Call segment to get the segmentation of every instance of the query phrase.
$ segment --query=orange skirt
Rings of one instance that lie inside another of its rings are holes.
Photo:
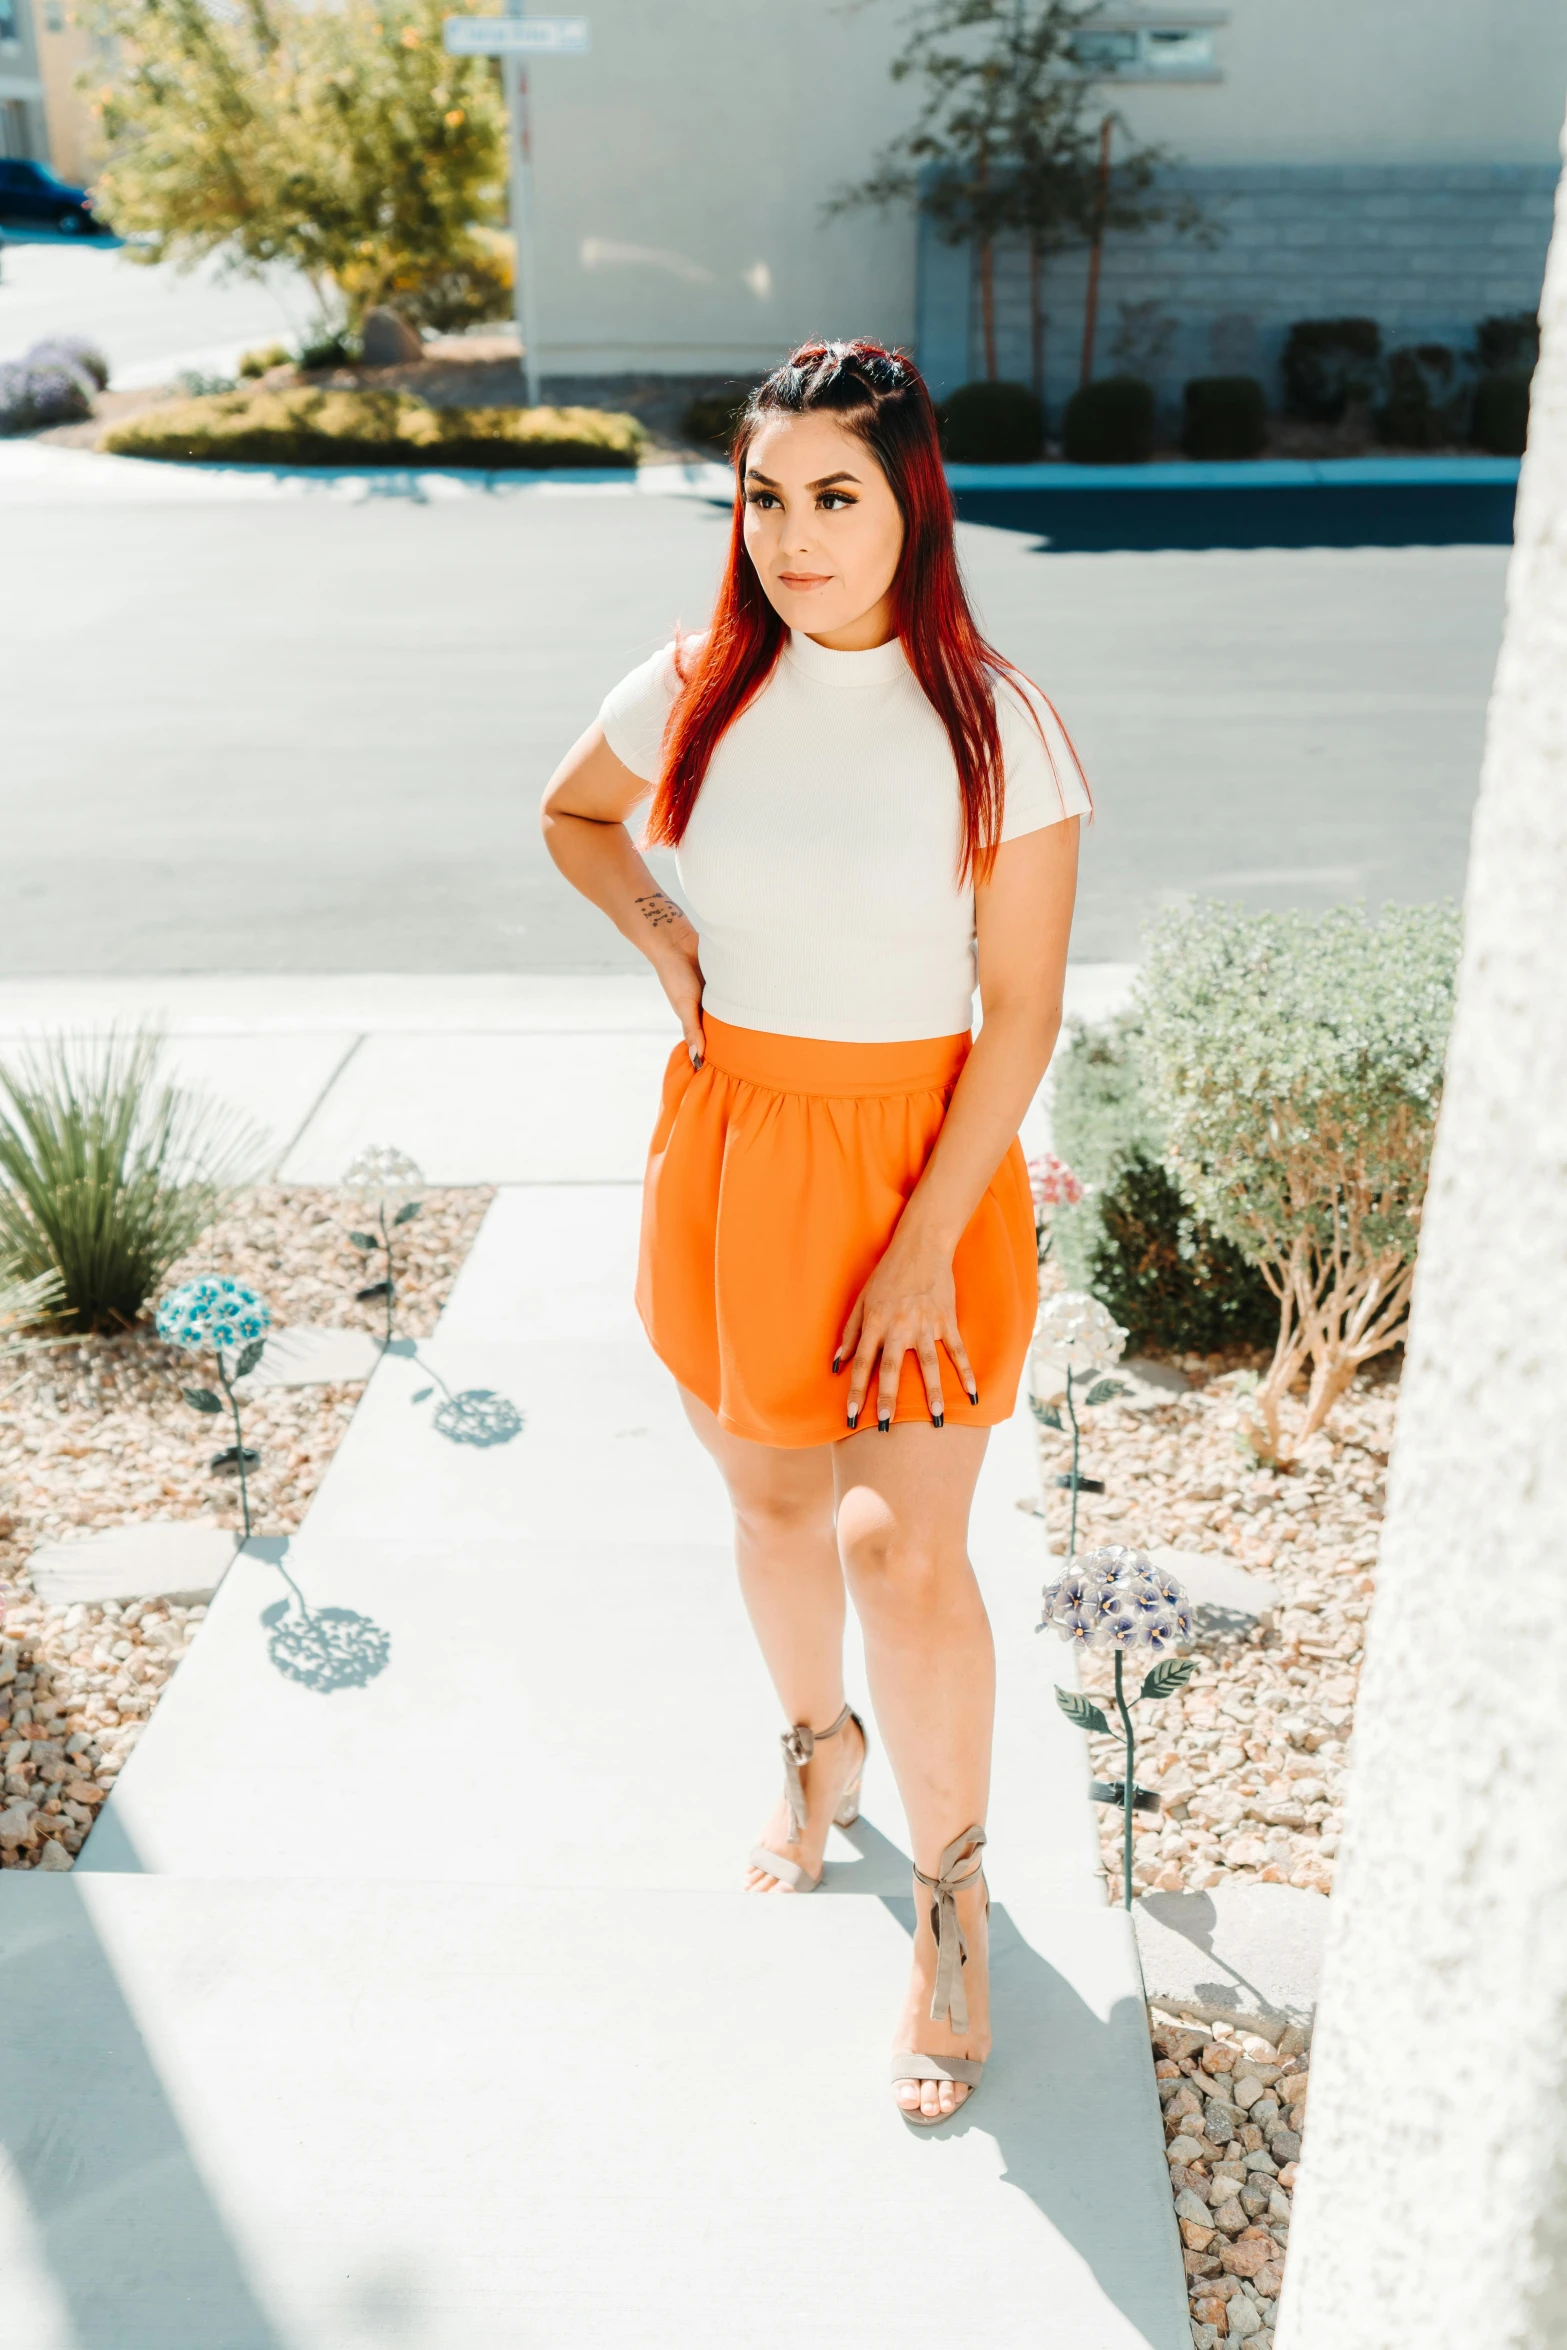
[[[930,1155],[972,1040],[966,1035],[875,1045],[804,1039],[735,1027],[706,1016],[704,1068],[694,1071],[683,1042],[671,1053],[645,1178],[636,1303],[654,1350],[678,1380],[738,1436],[776,1446],[812,1446],[845,1437],[849,1368],[833,1374],[832,1357],[855,1299],[879,1260]],[[971,1404],[944,1349],[938,1349],[948,1423],[991,1426],[1010,1418],[1037,1311],[1037,1262],[1031,1193],[1021,1146],[1014,1140],[958,1244],[954,1259],[958,1321],[981,1399]],[[903,1362],[894,1418],[929,1421],[929,1410],[916,1356]]]

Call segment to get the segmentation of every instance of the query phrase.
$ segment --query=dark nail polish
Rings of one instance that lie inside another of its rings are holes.
[[[841,1355],[835,1354],[832,1363],[832,1370],[834,1374],[838,1373],[841,1367]]]
[[[879,1417],[877,1425],[880,1432],[888,1432],[890,1428],[890,1417]]]
[[[858,1416],[858,1408],[847,1411],[847,1425],[851,1431],[855,1429]]]
[[[977,1389],[969,1389],[969,1399],[973,1405],[977,1406],[979,1399]]]
[[[933,1421],[932,1423],[935,1428],[940,1429],[944,1427],[944,1413],[938,1412],[933,1415]]]

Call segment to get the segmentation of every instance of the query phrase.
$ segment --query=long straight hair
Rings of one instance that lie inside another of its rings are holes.
[[[901,512],[905,539],[891,591],[893,624],[911,670],[947,733],[957,773],[962,811],[961,879],[984,879],[997,851],[1002,818],[1003,772],[995,699],[995,677],[1018,674],[982,639],[968,602],[956,557],[953,505],[942,462],[936,416],[926,385],[911,361],[868,340],[810,342],[800,347],[754,391],[738,423],[733,446],[736,496],[727,564],[707,637],[681,676],[647,828],[649,842],[674,847],[682,840],[718,741],[772,677],[788,631],[766,595],[744,543],[746,452],[757,431],[770,417],[826,413],[864,443],[885,474]]]

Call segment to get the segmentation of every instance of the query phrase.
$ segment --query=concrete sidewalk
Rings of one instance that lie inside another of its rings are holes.
[[[742,1859],[776,1793],[776,1709],[734,1590],[724,1495],[630,1313],[635,1183],[566,1173],[500,1190],[435,1336],[384,1358],[297,1539],[257,1543],[238,1560],[71,1875],[0,1878],[0,2338],[41,2350],[664,2350],[791,2350],[804,2324],[859,2344],[1184,2350],[1189,2334],[1134,1955],[1095,1878],[1082,1746],[1049,1696],[1066,1660],[1033,1636],[1044,1560],[1027,1417],[995,1433],[974,1514],[972,1549],[997,1631],[1001,1692],[990,1847],[997,2053],[975,2108],[932,2134],[909,2132],[887,2094],[885,2053],[912,1924],[904,1821],[877,1742],[858,1828],[835,1838],[818,1900],[745,1897]],[[531,1110],[569,1161],[578,1092],[557,1073]],[[581,1021],[573,1045],[638,1036],[661,1059],[659,1026],[596,1029]],[[405,1092],[377,1131],[404,1141],[429,1111]]]

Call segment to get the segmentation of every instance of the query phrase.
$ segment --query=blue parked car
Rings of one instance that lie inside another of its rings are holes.
[[[86,190],[59,180],[46,166],[32,160],[0,160],[0,220],[49,224],[65,235],[90,235],[104,227],[96,215]]]

